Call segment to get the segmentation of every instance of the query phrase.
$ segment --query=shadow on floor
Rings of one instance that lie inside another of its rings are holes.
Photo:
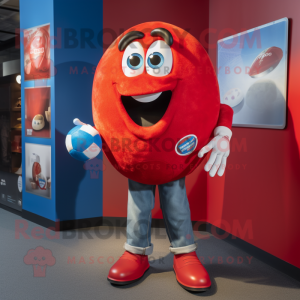
[[[187,292],[196,296],[206,297],[216,294],[218,289],[215,278],[225,278],[231,280],[239,281],[252,284],[275,286],[280,286],[284,288],[294,288],[298,286],[300,290],[300,285],[293,279],[258,260],[253,258],[250,264],[218,264],[218,262],[204,264],[204,265],[210,276],[212,284],[210,291],[196,293],[194,292]],[[174,273],[174,281],[176,277],[172,267],[173,263],[173,254],[170,253],[165,256],[158,259],[151,259],[151,255],[149,258],[150,264],[150,268],[140,280],[132,284],[124,286],[112,285],[114,287],[118,289],[126,289],[135,287],[147,279],[150,275],[159,273],[170,272]],[[216,239],[213,243],[214,244],[218,243],[229,251],[231,247],[233,251],[236,254],[237,249],[231,246],[224,241],[218,240]],[[247,256],[247,253],[239,249],[238,250],[239,255]],[[202,243],[198,239],[197,244]],[[198,257],[200,257],[199,251],[197,251]]]

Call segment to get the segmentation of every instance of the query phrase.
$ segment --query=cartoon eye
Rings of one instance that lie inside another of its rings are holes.
[[[36,121],[34,121],[35,126],[36,125]]]
[[[37,260],[37,257],[34,257],[34,260]]]
[[[128,45],[124,52],[122,60],[122,68],[124,75],[128,77],[132,77],[137,76],[143,73],[144,69],[144,51],[142,45],[138,42],[132,42],[132,43]]]
[[[152,43],[147,52],[146,57],[146,70],[149,75],[159,77],[165,76],[169,74],[171,72],[173,63],[173,58],[171,48],[162,40],[158,40],[153,43]]]
[[[136,70],[140,68],[143,64],[143,59],[141,55],[137,53],[134,53],[130,55],[127,60],[127,64],[130,69]]]
[[[155,53],[150,54],[147,60],[148,65],[152,68],[154,69],[158,69],[159,68],[163,65],[164,61],[164,58],[162,54],[158,52],[153,52]]]
[[[42,260],[45,260],[47,258],[43,257],[42,256]]]

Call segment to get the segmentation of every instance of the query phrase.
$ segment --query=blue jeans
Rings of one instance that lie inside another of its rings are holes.
[[[193,231],[190,214],[189,204],[186,193],[185,182],[185,177],[178,180],[164,184],[158,185],[160,199],[160,203],[166,228],[167,234],[171,244],[170,251],[176,254],[187,253],[195,251],[196,245],[194,242]],[[128,207],[127,216],[127,241],[123,247],[128,251],[137,254],[141,254],[148,255],[152,253],[153,249],[153,244],[151,244],[151,212],[154,207],[155,195],[155,185],[142,184],[129,179]]]

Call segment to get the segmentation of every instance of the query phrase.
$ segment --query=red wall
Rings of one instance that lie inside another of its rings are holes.
[[[113,40],[112,38],[117,36],[125,30],[135,25],[150,21],[161,21],[173,24],[182,28],[188,31],[198,39],[204,39],[200,35],[209,25],[209,0],[187,0],[183,2],[178,2],[170,0],[153,0],[149,2],[145,1],[133,0],[120,1],[104,0],[103,3],[104,21],[103,28],[106,28],[103,40],[105,45],[109,45]],[[104,162],[106,168],[103,175],[103,216],[126,217],[127,213],[127,200],[128,190],[127,179],[118,173],[109,163],[105,157]],[[201,166],[194,173],[187,178],[186,184],[193,220],[206,219],[206,174]],[[163,218],[159,207],[159,200],[157,196],[155,206],[153,213],[153,218]]]
[[[232,31],[236,33],[285,17],[290,19],[290,26],[288,88],[288,104],[287,127],[283,130],[254,129],[246,128],[233,128],[232,152],[229,158],[228,163],[231,169],[227,169],[226,178],[208,179],[208,221],[240,237],[250,243],[300,268],[300,241],[299,237],[300,213],[300,161],[299,157],[300,129],[300,90],[298,69],[300,65],[300,1],[294,0],[248,0],[210,0],[210,7],[210,44],[215,45],[223,28],[231,29],[223,37],[232,35]],[[216,61],[216,47],[210,47],[209,53],[214,65]],[[249,230],[244,234],[237,231],[238,225]],[[221,225],[219,219],[224,219]]]

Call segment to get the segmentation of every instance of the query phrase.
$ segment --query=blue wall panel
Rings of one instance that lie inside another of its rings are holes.
[[[51,145],[51,173],[52,195],[51,200],[28,193],[23,188],[23,209],[52,220],[71,220],[97,217],[102,216],[102,171],[97,174],[99,178],[94,178],[95,173],[85,170],[83,163],[76,161],[69,156],[65,147],[65,137],[70,129],[74,127],[72,120],[77,117],[86,123],[93,125],[91,103],[91,96],[94,72],[103,52],[102,43],[103,14],[102,1],[91,1],[87,2],[64,0],[20,0],[20,6],[21,30],[45,24],[50,22],[50,33],[52,40],[51,58],[54,62],[56,72],[54,76],[47,80],[24,81],[24,67],[23,44],[21,43],[22,107],[22,126],[23,168],[25,168],[25,143],[31,143]],[[51,86],[51,139],[45,139],[29,137],[25,137],[25,125],[24,120],[25,114],[24,87]],[[84,42],[86,36],[95,35],[90,41]],[[25,176],[23,176],[23,187],[25,187]],[[97,158],[102,160],[102,152]]]
[[[21,41],[21,74],[22,80],[21,84],[22,90],[21,89],[22,107],[22,145],[23,153],[22,151],[23,183],[23,209],[52,220],[56,220],[55,199],[56,190],[55,177],[55,160],[56,158],[54,148],[55,150],[55,117],[52,115],[51,130],[51,139],[36,138],[30,137],[25,137],[25,95],[24,88],[40,86],[51,86],[51,107],[53,111],[55,107],[55,96],[54,76],[47,80],[38,80],[24,81],[24,46]],[[52,195],[51,199],[43,198],[25,191],[25,143],[31,143],[45,145],[51,145],[51,157]],[[22,29],[26,29],[50,23],[50,35],[54,36],[54,29],[53,24],[54,20],[53,16],[53,0],[20,0],[20,28]],[[51,57],[53,61],[55,57],[54,49],[51,49]],[[21,31],[21,39],[23,36],[22,30]]]
[[[55,56],[55,64],[57,72],[55,79],[55,92],[56,106],[55,110],[56,120],[56,131],[55,135],[56,145],[56,203],[57,217],[61,220],[66,220],[81,219],[102,216],[102,172],[99,172],[99,178],[92,178],[90,170],[85,170],[82,162],[76,161],[70,157],[65,148],[65,137],[70,129],[73,128],[72,120],[76,117],[85,123],[93,125],[91,102],[92,88],[94,74],[93,67],[97,66],[103,52],[102,45],[97,39],[98,34],[102,32],[103,22],[102,1],[91,1],[87,2],[66,0],[62,1],[56,0],[54,4],[54,22],[57,36],[61,35],[61,39],[56,43]],[[94,36],[89,43],[84,43],[83,34]],[[97,157],[102,160],[102,153]]]

